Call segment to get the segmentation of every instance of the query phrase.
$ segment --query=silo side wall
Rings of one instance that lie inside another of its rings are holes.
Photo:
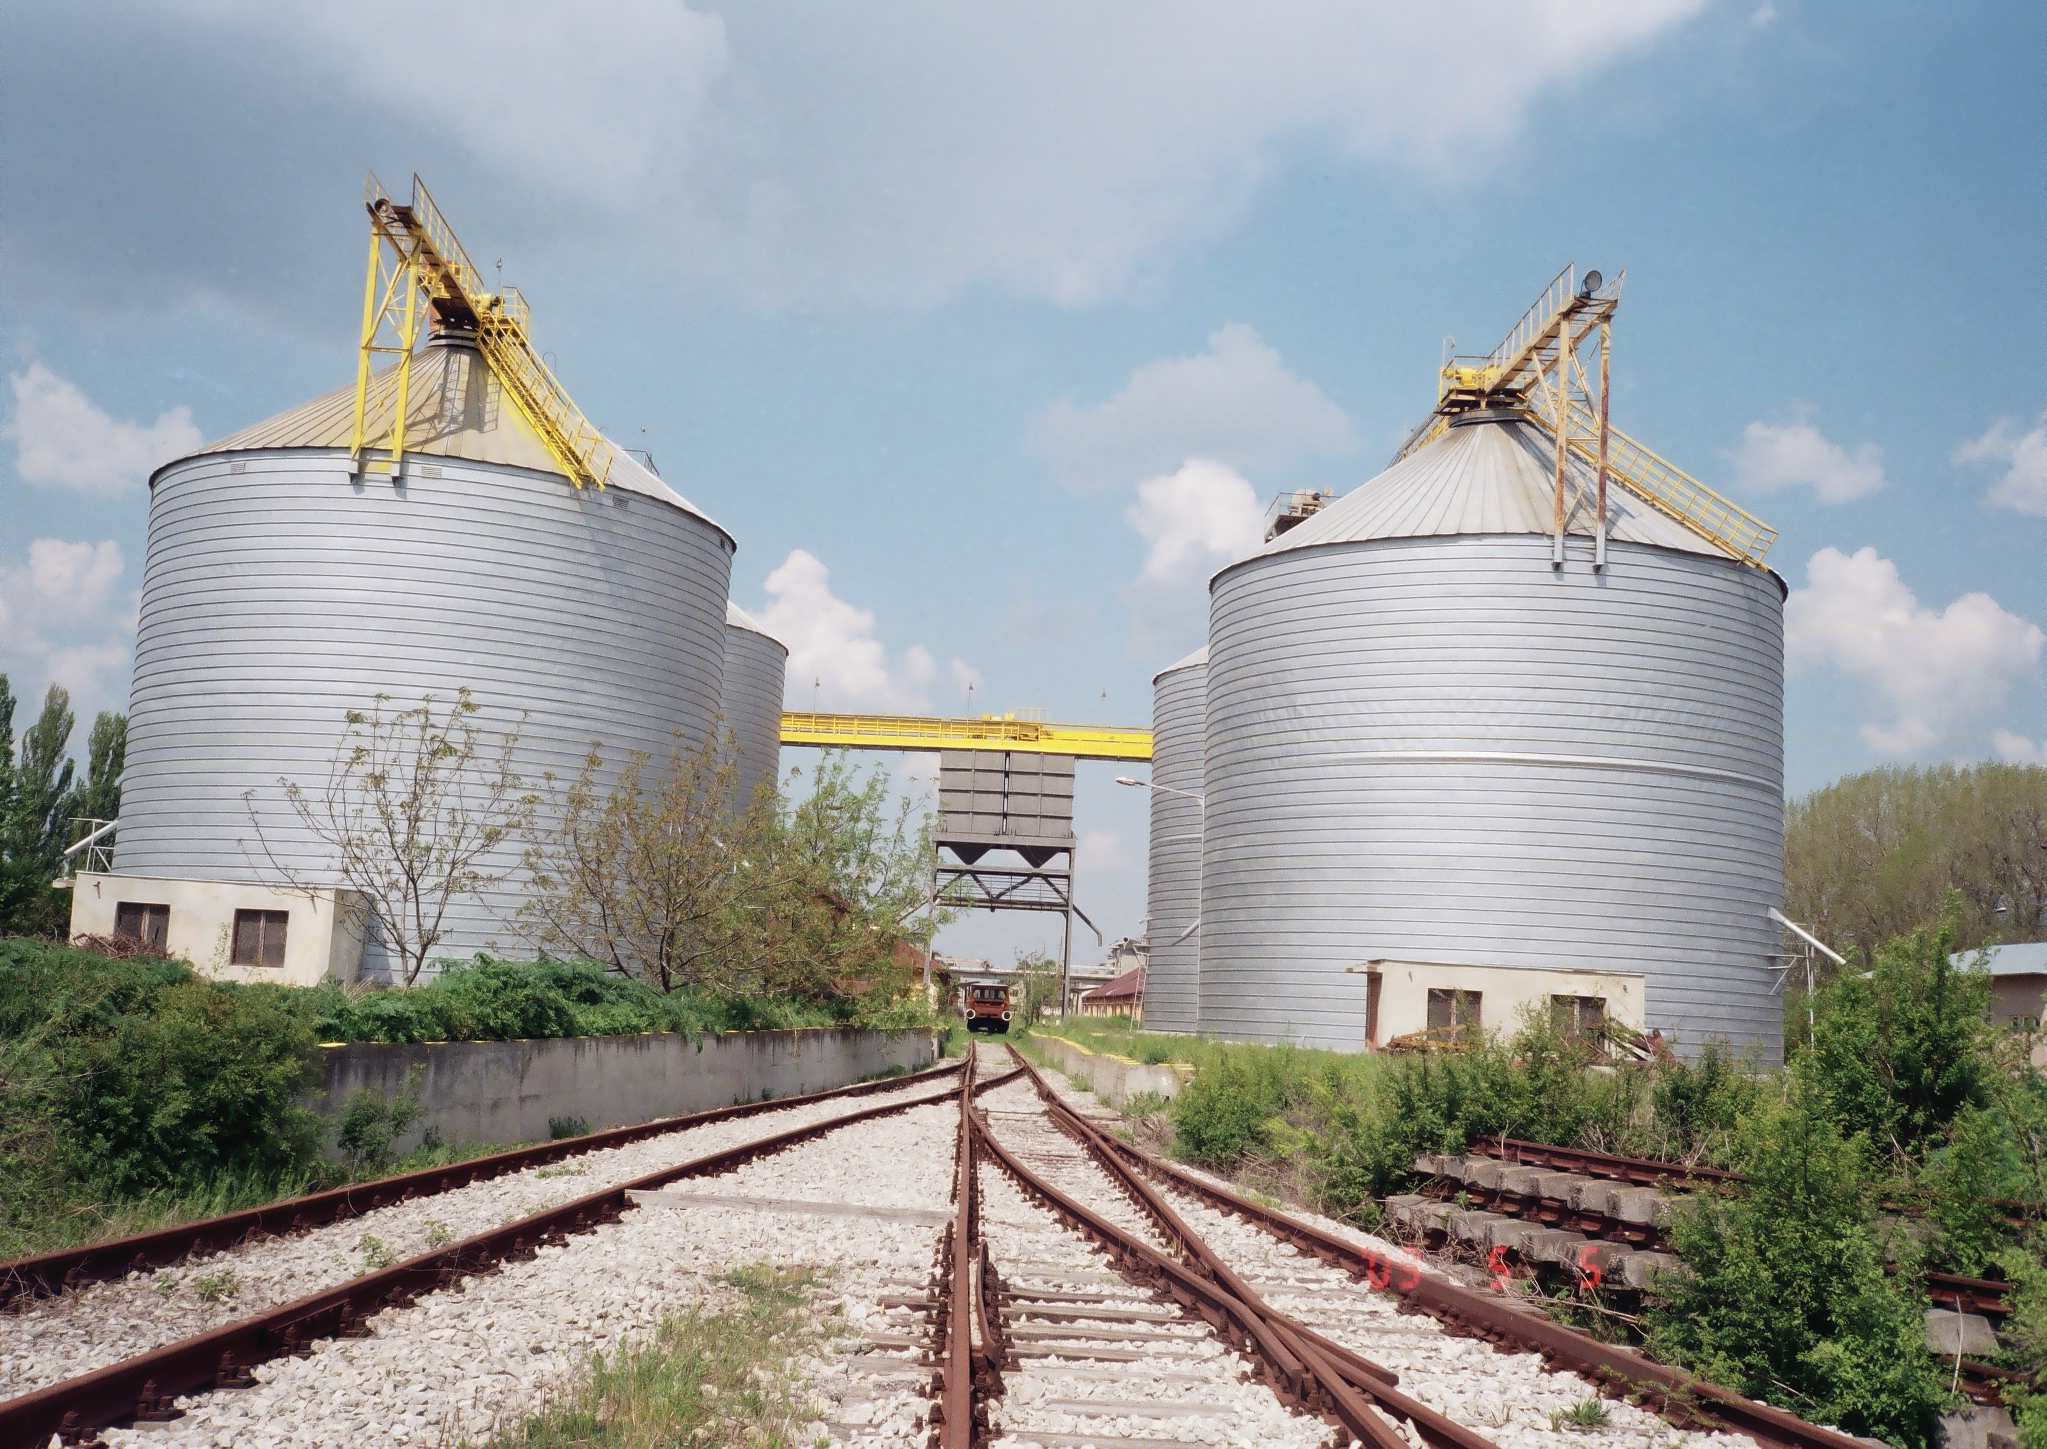
[[[1249,561],[1222,573],[1212,587],[1202,899],[1202,1028],[1229,1037],[1359,1049],[1366,1037],[1365,977],[1345,970],[1373,959],[1644,973],[1647,1021],[1691,1052],[1713,1037],[1780,1056],[1780,1006],[1769,967],[1777,936],[1765,913],[1782,901],[1782,600],[1774,579],[1760,571],[1666,550],[1613,544],[1604,574],[1591,571],[1589,541],[1571,539],[1566,569],[1553,571],[1546,537],[1466,536],[1335,545]]]
[[[726,625],[721,694],[723,726],[732,738],[735,753],[734,808],[750,806],[762,784],[775,785],[779,771],[780,731],[787,653],[778,643],[756,631]]]
[[[381,692],[395,711],[469,686],[482,708],[476,720],[496,738],[518,725],[513,767],[536,789],[546,773],[573,778],[594,741],[613,766],[637,749],[665,759],[677,736],[701,743],[718,707],[731,545],[713,525],[669,505],[621,490],[574,490],[558,477],[415,455],[403,483],[348,477],[345,456],[323,451],[195,457],[163,471],[153,486],[116,873],[221,880],[277,880],[279,865],[315,878],[331,873],[335,853],[302,826],[283,798],[280,777],[322,794],[351,709],[367,709]],[[526,951],[516,915],[524,895],[516,885],[456,904],[437,954],[460,959],[480,950]],[[365,947],[365,974],[389,970],[382,942]]]
[[[1198,933],[1179,940],[1200,916],[1202,802],[1161,788],[1150,791],[1147,933],[1150,944],[1143,1009],[1145,1027],[1161,1031],[1192,1032],[1198,1029],[1200,966]],[[1202,792],[1207,666],[1194,665],[1162,673],[1154,683],[1152,783],[1198,795]]]

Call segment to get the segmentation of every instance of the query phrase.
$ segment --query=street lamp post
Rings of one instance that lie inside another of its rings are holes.
[[[1115,783],[1121,786],[1149,789],[1158,792],[1183,796],[1192,800],[1205,811],[1205,795],[1177,787],[1163,785],[1130,777],[1115,777]]]

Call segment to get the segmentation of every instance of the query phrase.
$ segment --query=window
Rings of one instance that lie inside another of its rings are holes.
[[[133,902],[118,902],[116,910],[114,934],[116,939],[134,942],[148,949],[160,952],[166,951],[170,908],[165,904]]]
[[[1551,1020],[1555,1029],[1567,1035],[1577,1037],[1597,1037],[1602,1034],[1606,1018],[1606,1003],[1603,997],[1557,995],[1550,998]]]
[[[267,967],[281,967],[283,963],[289,912],[280,910],[237,909],[234,919],[231,958],[232,964]]]
[[[1439,1031],[1457,1033],[1467,1030],[1475,1032],[1482,1028],[1482,992],[1446,989],[1429,989],[1427,997],[1427,1027],[1432,1032]]]

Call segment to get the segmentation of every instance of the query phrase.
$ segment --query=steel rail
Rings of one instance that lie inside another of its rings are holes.
[[[1804,1421],[1787,1412],[1744,1397],[1683,1370],[1655,1362],[1626,1348],[1601,1342],[1509,1302],[1433,1275],[1422,1274],[1307,1222],[1252,1201],[1128,1143],[1107,1136],[1109,1149],[1146,1173],[1245,1220],[1349,1273],[1375,1290],[1399,1295],[1407,1307],[1435,1318],[1452,1331],[1537,1352],[1549,1363],[1592,1377],[1606,1394],[1630,1396],[1681,1427],[1720,1428],[1746,1434],[1767,1449],[1867,1449],[1860,1440]]]
[[[282,1356],[304,1354],[316,1339],[367,1334],[366,1319],[384,1307],[408,1305],[420,1296],[504,1262],[528,1260],[542,1244],[557,1244],[619,1218],[632,1206],[629,1195],[689,1178],[715,1175],[850,1126],[920,1107],[945,1103],[955,1095],[950,1090],[870,1107],[746,1142],[618,1184],[379,1270],[327,1287],[265,1312],[0,1403],[0,1444],[43,1444],[53,1432],[67,1445],[92,1446],[100,1428],[178,1417],[174,1397],[215,1388],[248,1386],[250,1365]],[[1012,1073],[973,1084],[973,1091],[986,1091],[1020,1074]]]
[[[917,1073],[797,1096],[751,1102],[566,1138],[446,1165],[343,1186],[232,1213],[102,1242],[0,1263],[0,1310],[23,1296],[50,1297],[86,1285],[176,1263],[196,1253],[226,1251],[246,1241],[303,1232],[408,1199],[435,1194],[578,1155],[705,1125],[834,1100],[898,1090],[962,1071],[961,1063],[948,1063]]]
[[[1298,1354],[1284,1331],[1208,1277],[1133,1236],[1032,1173],[977,1116],[973,1126],[978,1148],[1028,1196],[1097,1242],[1120,1271],[1140,1284],[1166,1294],[1223,1334],[1225,1340],[1255,1363],[1261,1380],[1288,1402],[1322,1413],[1351,1436],[1381,1449],[1405,1449],[1405,1442],[1389,1425],[1365,1408],[1358,1396],[1318,1356]]]
[[[1511,1188],[1462,1182],[1450,1177],[1439,1176],[1422,1187],[1425,1194],[1442,1202],[1466,1197],[1474,1207],[1577,1232],[1620,1246],[1670,1251],[1669,1231],[1661,1224],[1626,1220],[1607,1212],[1577,1206],[1555,1196]],[[1928,1298],[1936,1307],[1970,1311],[1998,1319],[2009,1315],[2006,1281],[1927,1271],[1923,1276]]]
[[[960,1088],[952,1196],[953,1214],[941,1242],[935,1300],[938,1305],[933,1334],[938,1348],[938,1368],[934,1378],[930,1449],[974,1449],[985,1440],[986,1416],[977,1394],[978,1364],[974,1348],[976,1305],[973,1277],[982,1246],[979,1239],[972,1106],[975,1048],[970,1044]]]
[[[1221,1286],[1292,1336],[1297,1352],[1320,1361],[1348,1387],[1384,1414],[1409,1424],[1425,1442],[1439,1449],[1498,1449],[1494,1442],[1396,1390],[1398,1375],[1273,1308],[1208,1247],[1204,1239],[1152,1187],[1109,1148],[1117,1141],[1058,1097],[1035,1069],[1011,1047],[1048,1111],[1198,1268],[1212,1274]],[[1403,1442],[1376,1416],[1370,1420],[1399,1443]]]
[[[1470,1153],[1531,1166],[1547,1166],[1645,1186],[1696,1184],[1746,1186],[1750,1180],[1744,1173],[1674,1160],[1631,1157],[1501,1136],[1473,1142]],[[2022,1228],[2043,1215],[2040,1205],[2012,1199],[1991,1200],[2009,1226]],[[1908,1203],[1885,1203],[1886,1208],[1922,1217],[1925,1210]]]

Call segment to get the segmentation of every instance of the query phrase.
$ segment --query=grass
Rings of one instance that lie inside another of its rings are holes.
[[[490,1440],[495,1449],[666,1449],[670,1446],[728,1446],[732,1449],[796,1449],[817,1442],[803,1436],[814,1415],[789,1364],[824,1337],[807,1312],[818,1275],[812,1270],[756,1265],[732,1271],[719,1281],[737,1292],[734,1301],[713,1311],[698,1307],[666,1317],[645,1344],[594,1359],[581,1379],[527,1420]]]
[[[1569,1431],[1587,1432],[1605,1427],[1609,1420],[1609,1412],[1606,1405],[1598,1398],[1586,1398],[1567,1408],[1552,1411],[1549,1417],[1552,1429],[1559,1432]]]
[[[333,1165],[280,1177],[256,1173],[226,1175],[198,1189],[150,1194],[125,1201],[88,1193],[40,1212],[0,1221],[0,1261],[81,1247],[258,1207],[343,1184],[453,1164],[495,1154],[523,1144],[444,1145],[419,1150],[383,1167],[352,1175]]]

